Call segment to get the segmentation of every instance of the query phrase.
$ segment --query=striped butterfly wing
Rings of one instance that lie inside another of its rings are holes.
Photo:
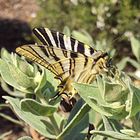
[[[54,48],[59,48],[61,49],[64,56],[66,56],[66,52],[68,51],[72,51],[73,52],[82,54],[86,57],[87,55],[88,59],[90,57],[95,60],[93,61],[97,61],[101,58],[103,58],[103,59],[109,55],[105,52],[103,52],[99,50],[98,51],[87,45],[71,37],[65,35],[61,33],[56,31],[50,30],[47,28],[34,28],[33,31],[34,33],[43,44],[43,45],[52,46]]]
[[[74,77],[79,75],[86,67],[88,63],[87,64],[87,59],[84,58],[86,58],[83,54],[77,53],[71,51],[65,50],[63,50],[65,52],[65,56],[62,51],[62,49],[58,48],[54,48],[50,46],[40,45],[41,46],[35,45],[24,45],[22,46],[17,48],[16,51],[19,54],[24,56],[30,60],[34,61],[51,71],[51,72],[55,74],[56,78],[60,79],[62,81],[66,79],[66,78],[70,76]],[[90,59],[92,60],[91,57]]]
[[[47,28],[34,28],[33,31],[34,33],[37,37],[43,44],[44,45],[56,47],[60,48],[64,50],[69,50],[75,52],[77,52],[83,54],[87,56],[91,56],[94,55],[95,52],[98,52],[96,50],[89,46],[71,37],[65,35],[59,32],[53,31],[54,30],[50,30]]]

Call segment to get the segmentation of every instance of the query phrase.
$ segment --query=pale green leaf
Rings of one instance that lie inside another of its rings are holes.
[[[101,101],[103,105],[104,101],[101,95],[100,94],[99,88],[97,86],[84,84],[76,83],[74,83],[74,86],[77,90],[80,95],[89,106],[96,111],[107,116],[111,116],[113,115],[109,113],[105,110],[97,105],[97,100],[100,100],[100,103]]]
[[[92,46],[93,45],[93,41],[89,34],[87,32],[83,31],[84,32],[73,31],[72,34],[73,37],[78,40],[85,43],[86,44]],[[88,34],[88,35],[87,36],[87,34]]]
[[[129,111],[129,115],[126,117],[131,117],[137,114],[140,110],[140,89],[130,84],[127,86],[129,86],[130,94],[129,98],[130,97],[129,101],[130,99],[130,106],[129,104],[128,108],[125,108]]]
[[[68,135],[69,132],[70,134],[70,131],[80,123],[84,118],[85,117],[87,116],[90,109],[90,107],[86,104],[84,104],[81,108],[72,119],[66,126],[63,130],[59,135],[57,138],[59,139],[63,139],[66,135]],[[85,122],[87,120],[86,118]]]
[[[1,59],[0,60],[0,72],[2,77],[5,81],[6,82],[10,85],[14,87],[19,90],[23,91],[24,92],[30,92],[34,90],[32,89],[36,86],[35,85],[33,81],[33,78],[31,77],[29,77],[26,75],[16,67],[12,64],[4,61]]]
[[[44,136],[48,137],[46,138],[54,139],[56,138],[54,129],[50,129],[52,128],[48,125],[47,124],[49,123],[47,119],[46,121],[46,117],[39,116],[34,114],[30,112],[23,111],[20,107],[20,103],[19,99],[12,98],[12,97],[5,96],[2,98],[4,98],[12,105],[13,109],[20,119],[21,118],[23,120],[33,128],[37,131]]]
[[[101,93],[98,87],[94,85],[83,84],[79,83],[74,83],[74,86],[77,90],[79,94],[92,109],[106,116],[115,118],[119,119],[125,116],[126,116],[126,112],[124,111],[125,107],[125,104],[120,104],[122,103],[118,101],[116,102],[112,102],[110,103],[106,102],[105,97],[103,95],[104,89],[101,90],[103,90]]]
[[[131,45],[133,53],[136,57],[139,62],[140,60],[140,41],[135,38],[136,37],[132,37],[130,38],[131,40]]]
[[[40,116],[52,116],[54,112],[55,112],[57,108],[54,107],[50,105],[43,105],[40,103],[32,99],[22,99],[21,102],[21,108],[23,111],[30,112],[35,115]]]
[[[89,133],[96,135],[99,135],[104,136],[108,138],[113,138],[119,140],[140,140],[140,138],[134,138],[121,133],[112,131],[99,131],[93,130]]]
[[[71,140],[71,139],[75,140],[80,139],[80,140],[84,140],[88,132],[88,130],[86,130],[86,134],[82,133],[82,131],[84,131],[89,125],[89,120],[88,111],[85,113],[88,115],[83,115],[83,119],[78,123],[77,124],[76,126],[72,128],[68,134],[63,138],[66,140]],[[66,125],[66,128],[68,124],[69,126],[69,122],[70,124],[72,120],[73,122],[73,119],[77,114],[82,107],[84,103],[84,102],[81,98],[74,106],[71,112]]]
[[[63,33],[68,36],[71,36],[71,34],[70,30],[68,26],[65,26],[63,30]]]

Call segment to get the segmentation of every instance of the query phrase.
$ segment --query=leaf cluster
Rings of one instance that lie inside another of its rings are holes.
[[[0,66],[0,71],[3,83],[7,86],[7,84],[13,87],[13,92],[6,86],[4,88],[8,93],[14,97],[6,96],[2,97],[7,100],[12,107],[12,110],[17,114],[20,119],[19,121],[15,120],[11,120],[14,118],[7,119],[15,123],[23,126],[24,122],[28,124],[46,138],[51,139],[84,139],[82,140],[91,139],[95,140],[107,138],[108,140],[117,139],[129,140],[138,139],[140,127],[139,122],[140,100],[140,89],[134,85],[130,79],[126,74],[121,72],[113,78],[105,75],[97,76],[97,80],[93,83],[89,85],[87,84],[73,83],[81,98],[74,106],[68,117],[63,114],[60,110],[60,105],[59,107],[60,98],[52,103],[49,102],[50,97],[52,97],[55,93],[57,88],[58,82],[49,71],[35,65],[31,65],[22,58],[19,57],[15,54],[9,54],[4,48],[1,53]],[[89,131],[89,124],[95,127]],[[125,119],[130,123],[122,123]],[[24,137],[21,139],[32,139],[30,138]]]

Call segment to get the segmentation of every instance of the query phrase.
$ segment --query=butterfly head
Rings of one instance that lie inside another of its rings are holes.
[[[113,63],[113,62],[112,58],[108,58],[108,60],[106,62],[106,68],[108,69],[108,73],[107,71],[108,75],[111,75],[109,76],[113,77],[117,74],[115,73],[118,73],[118,69],[117,68]]]
[[[103,52],[101,56],[100,56],[102,60],[103,70],[103,71],[108,73],[110,75],[111,72],[111,75],[115,75],[116,72],[115,72],[117,68],[116,67],[113,63],[112,58],[110,58],[109,54],[105,52],[104,54]]]
[[[113,65],[112,58],[108,58],[110,59],[107,59],[106,66],[107,68],[111,68]]]

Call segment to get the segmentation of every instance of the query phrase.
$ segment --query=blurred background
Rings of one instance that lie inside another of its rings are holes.
[[[113,59],[120,69],[130,74],[133,78],[140,77],[136,75],[131,75],[135,72],[139,72],[138,68],[140,63],[138,54],[132,46],[132,42],[131,38],[135,36],[136,42],[140,39],[140,0],[134,0],[96,0],[0,0],[0,48],[5,48],[11,52],[15,52],[15,48],[21,45],[35,42],[34,36],[32,34],[32,28],[37,27],[45,27],[62,32],[66,34],[71,35],[80,40],[98,49],[109,52]],[[6,132],[7,130],[14,129],[14,136],[23,135],[21,127],[13,125],[1,117],[0,126],[4,126],[6,124],[10,126],[6,128],[0,127],[0,133]],[[2,112],[9,113],[6,109]],[[2,91],[1,90],[2,95],[7,94]],[[3,102],[2,98],[0,102]]]

